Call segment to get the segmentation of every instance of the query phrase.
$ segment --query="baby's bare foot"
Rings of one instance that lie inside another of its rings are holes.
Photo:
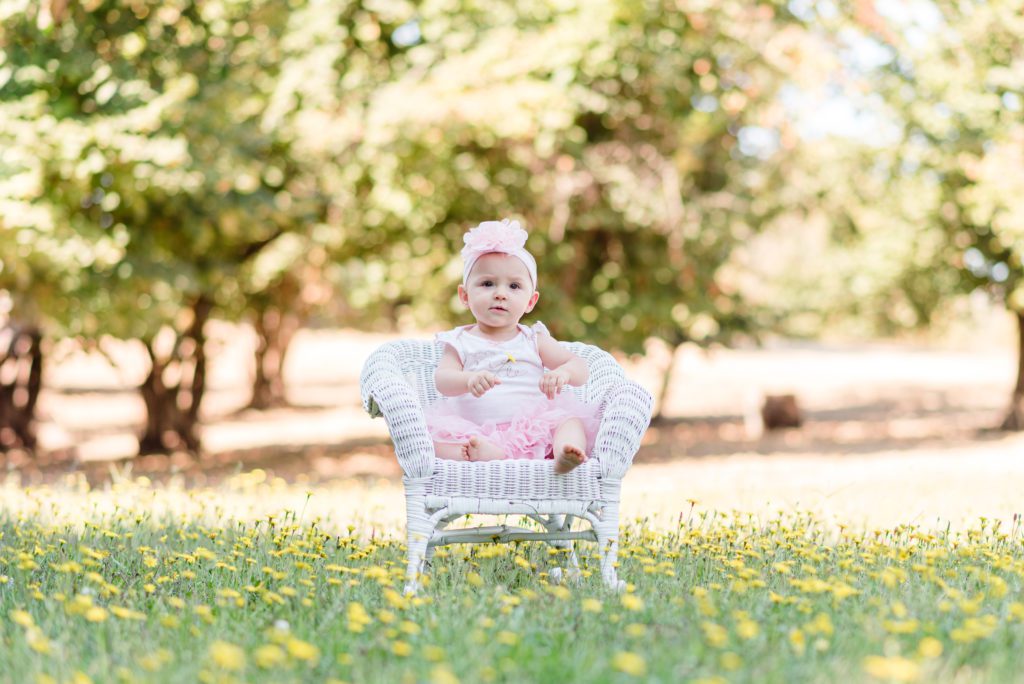
[[[569,472],[583,463],[586,459],[586,455],[580,447],[570,444],[565,444],[560,454],[555,454],[554,471],[557,474],[564,474]]]
[[[504,452],[500,446],[483,438],[477,437],[471,437],[465,448],[468,455],[468,460],[475,461],[484,461],[499,460],[504,458]]]

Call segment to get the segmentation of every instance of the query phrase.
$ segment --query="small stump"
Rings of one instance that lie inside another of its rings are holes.
[[[791,394],[783,395],[766,395],[762,404],[760,413],[764,430],[775,430],[789,428],[799,428],[802,424],[802,416],[796,396]]]

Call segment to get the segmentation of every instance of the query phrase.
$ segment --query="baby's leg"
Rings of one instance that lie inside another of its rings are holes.
[[[553,440],[554,470],[556,474],[563,474],[568,472],[580,465],[586,460],[586,437],[582,421],[578,418],[570,418],[557,427]]]
[[[451,460],[467,460],[465,450],[465,446],[463,443],[449,442],[440,442],[434,441],[434,447],[436,458]]]

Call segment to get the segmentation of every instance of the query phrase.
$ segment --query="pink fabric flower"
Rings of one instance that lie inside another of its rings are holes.
[[[529,272],[534,288],[537,284],[537,268],[535,259],[525,248],[528,235],[518,222],[504,219],[500,221],[486,221],[479,224],[464,235],[465,245],[461,251],[464,265],[463,274],[463,283],[465,284],[474,263],[485,254],[497,252],[515,256],[523,262]]]
[[[489,221],[483,222],[465,234],[464,239],[465,246],[461,252],[464,258],[470,255],[497,252],[512,253],[517,250],[524,248],[528,237],[527,232],[521,228],[519,222],[504,219],[500,221]]]

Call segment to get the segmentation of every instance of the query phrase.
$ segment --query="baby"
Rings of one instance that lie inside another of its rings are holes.
[[[588,380],[588,368],[584,361],[558,344],[540,321],[529,327],[519,322],[538,302],[536,261],[525,248],[527,234],[517,222],[507,220],[481,223],[464,235],[463,282],[458,289],[459,300],[470,309],[476,323],[438,334],[436,338],[446,344],[434,376],[437,389],[444,396],[425,410],[427,423],[438,458],[478,461],[502,459],[554,459],[554,471],[562,475],[585,462],[599,427],[598,407],[586,404],[563,390],[567,385],[580,386]]]

